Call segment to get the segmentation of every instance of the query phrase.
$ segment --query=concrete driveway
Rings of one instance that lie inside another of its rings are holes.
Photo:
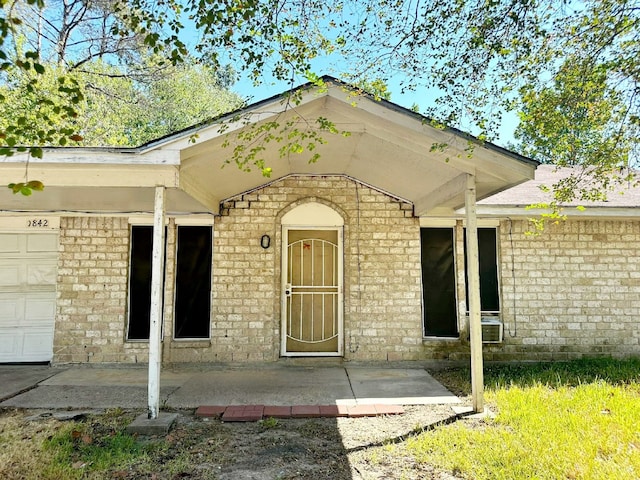
[[[54,369],[47,366],[15,365],[0,365],[0,402],[1,402],[33,388],[37,385],[60,372],[60,370]]]
[[[379,404],[412,405],[461,403],[459,399],[446,389],[422,368],[385,368],[364,366],[301,367],[277,364],[261,366],[239,366],[185,367],[164,369],[161,378],[161,408],[189,409],[205,405],[340,405]],[[128,408],[145,408],[147,404],[147,366],[135,367],[76,366],[70,367],[16,366],[0,366],[0,407],[37,409]]]

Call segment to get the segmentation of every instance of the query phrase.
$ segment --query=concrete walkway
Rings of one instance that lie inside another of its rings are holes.
[[[362,405],[367,404],[396,405],[453,404],[461,402],[422,368],[387,368],[357,366],[303,367],[275,364],[264,366],[220,366],[196,368],[192,367],[164,369],[161,378],[161,408],[190,409],[206,405],[264,405],[279,406],[302,405]],[[0,407],[39,409],[130,408],[147,408],[147,367],[80,367],[0,366]]]

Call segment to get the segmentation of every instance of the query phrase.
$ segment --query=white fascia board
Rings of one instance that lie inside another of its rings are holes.
[[[296,103],[288,104],[286,94],[274,98],[245,109],[233,112],[210,123],[198,126],[149,144],[141,150],[143,154],[150,151],[171,149],[180,151],[187,148],[195,143],[201,143],[244,128],[251,124],[255,124],[288,111],[295,111],[295,109],[326,95],[317,91],[317,89],[310,89],[302,94]]]
[[[419,223],[420,227],[441,228],[454,227],[456,226],[457,218],[427,217],[419,217]]]
[[[447,129],[440,129],[432,126],[407,112],[394,110],[387,105],[365,97],[349,97],[349,92],[333,86],[329,91],[329,96],[348,104],[353,103],[354,110],[361,110],[392,123],[415,134],[419,134],[422,140],[402,138],[403,146],[407,147],[405,141],[413,141],[419,144],[424,142],[448,144],[448,148],[443,152],[431,152],[427,151],[422,153],[431,153],[432,157],[440,157],[449,164],[467,173],[481,172],[495,177],[501,180],[513,182],[515,178],[519,179],[518,183],[534,178],[536,166],[509,156],[484,146],[478,140],[463,138],[463,134]],[[467,153],[468,146],[473,145],[473,150]],[[453,150],[448,156],[449,149]],[[482,161],[483,165],[477,163]]]
[[[354,106],[348,100],[348,93],[340,90],[340,94],[335,94],[337,86],[329,90],[331,98],[337,99],[344,106],[340,110],[340,114],[347,116],[354,125],[365,125],[364,130],[368,133],[385,141],[399,146],[421,156],[428,156],[430,160],[434,160],[441,164],[465,173],[476,173],[476,166],[473,160],[458,154],[461,147],[457,146],[459,138],[451,133],[447,133],[446,142],[442,136],[443,132],[428,125],[424,125],[420,120],[405,113],[396,111],[365,97],[353,97]],[[431,151],[432,144],[441,143],[448,143],[452,151]]]
[[[421,228],[438,228],[455,227],[458,221],[461,221],[463,226],[466,226],[466,218],[460,216],[458,217],[451,217],[447,218],[443,217],[419,217],[419,224]],[[500,219],[494,218],[477,218],[477,223],[478,227],[488,228],[491,227],[498,227]]]
[[[560,214],[572,218],[586,219],[595,218],[603,219],[601,218],[617,219],[624,218],[629,219],[636,218],[640,218],[640,207],[587,207],[583,210],[579,210],[574,206],[561,208]],[[526,207],[510,206],[479,206],[477,210],[478,215],[507,218],[510,217],[518,217],[529,218],[551,213],[549,209],[537,209],[539,208],[527,209]],[[456,214],[464,215],[464,208],[456,210]]]
[[[479,160],[485,164],[482,169],[485,173],[504,180],[509,180],[515,177],[519,179],[516,183],[511,184],[508,188],[510,188],[525,181],[534,179],[535,175],[536,165],[530,164],[502,155],[498,152],[489,149],[477,144],[472,153],[473,158]]]
[[[129,225],[137,225],[148,226],[154,224],[154,218],[153,213],[148,213],[150,214],[132,216],[128,216],[127,220]],[[169,225],[169,219],[168,216],[165,220],[165,225]]]
[[[256,110],[256,111],[240,114],[240,120],[227,123],[223,120],[218,121],[213,124],[209,124],[194,128],[175,137],[171,137],[163,140],[158,143],[148,145],[142,152],[144,154],[155,151],[181,151],[195,144],[205,142],[244,128],[249,124],[257,123],[278,114],[283,112],[265,111]],[[251,119],[247,124],[246,115],[250,115]]]
[[[0,164],[13,165],[23,165],[27,163],[34,165],[47,164],[69,164],[80,165],[84,164],[119,165],[180,165],[179,152],[170,150],[150,152],[143,154],[131,149],[95,148],[85,148],[67,147],[69,148],[44,149],[43,158],[35,158],[24,152],[15,154],[9,157],[0,157]]]
[[[496,178],[508,188],[533,178],[535,171],[535,165],[529,164],[483,146],[450,130],[436,128],[405,112],[395,110],[385,105],[363,97],[354,97],[355,107],[348,103],[348,93],[344,92],[336,94],[334,90],[330,90],[330,97],[340,100],[346,108],[341,109],[341,113],[349,117],[355,122],[366,122],[366,131],[383,140],[399,146],[461,172]],[[438,149],[432,151],[432,145],[439,143],[448,145],[442,152]],[[362,118],[363,114],[372,116],[380,121],[368,121]],[[467,151],[471,141],[473,148],[472,152]]]
[[[174,219],[176,225],[181,226],[213,226],[215,222],[215,217],[211,214],[200,214],[198,215],[192,214],[188,215],[182,216],[175,216]]]
[[[0,215],[0,231],[4,232],[29,232],[58,231],[60,228],[60,216],[48,213],[45,216],[39,213],[31,214],[23,212],[2,212]],[[37,226],[33,226],[34,220],[40,222]]]
[[[215,221],[214,216],[210,214],[188,214],[184,215],[175,215],[167,216],[164,224],[169,225],[169,217],[174,219],[175,225],[188,226],[209,226],[214,225]],[[128,217],[128,224],[133,225],[153,225],[154,218],[152,213],[151,214],[131,216]]]
[[[178,168],[173,165],[140,165],[122,164],[118,165],[110,164],[50,164],[29,165],[29,178],[41,180],[46,186],[70,187],[74,186],[87,187],[154,187],[158,185],[163,185],[167,187],[179,187],[179,181]],[[19,181],[24,178],[25,165],[13,165],[2,169],[3,177]]]

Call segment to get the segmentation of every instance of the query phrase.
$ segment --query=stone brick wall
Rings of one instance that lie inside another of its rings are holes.
[[[127,217],[61,217],[60,230],[60,249],[58,263],[58,281],[53,363],[135,363],[148,361],[148,342],[126,341],[130,234],[130,228]],[[175,227],[172,220],[167,229],[165,316],[165,336],[172,331],[174,254],[175,250]]]
[[[344,314],[345,358],[351,360],[409,360],[424,358],[422,342],[419,226],[410,205],[344,177],[297,177],[293,176],[229,201],[215,226],[213,283],[214,295],[211,360],[238,361],[274,361],[280,356],[280,305],[281,219],[284,214],[302,203],[313,201],[332,207],[344,217],[344,263],[345,303]],[[264,233],[272,238],[271,248],[265,250],[260,247],[260,238]]]
[[[464,262],[461,221],[456,225],[456,260],[460,339],[435,340],[422,338],[421,278],[419,221],[413,217],[410,205],[345,177],[300,177],[292,176],[228,201],[214,227],[211,340],[179,341],[172,339],[176,228],[173,219],[168,223],[163,358],[166,363],[195,362],[270,362],[280,358],[280,311],[281,219],[287,212],[306,202],[318,202],[333,208],[344,218],[344,358],[355,361],[391,361],[437,359],[469,359],[468,328],[465,310]],[[504,343],[484,346],[486,360],[560,360],[593,355],[621,356],[640,355],[640,255],[640,221],[571,221],[549,226],[541,236],[526,236],[527,220],[502,220],[499,229],[499,267]],[[54,363],[132,363],[148,361],[148,342],[126,342],[130,228],[126,217],[70,217],[61,219]],[[259,240],[265,233],[271,237],[271,247],[263,250]]]
[[[167,232],[167,271],[165,293],[165,320],[163,360],[168,363],[191,362],[251,362],[274,361],[280,357],[280,305],[281,217],[301,203],[315,201],[332,207],[344,217],[344,324],[345,358],[352,360],[409,360],[425,358],[422,342],[419,226],[410,205],[344,177],[290,177],[228,201],[214,228],[211,339],[203,341],[173,341],[173,293],[175,253],[175,223],[170,221]],[[128,218],[75,217],[61,219],[57,309],[54,363],[72,363],[147,362],[148,343],[126,341],[129,243]],[[271,248],[263,250],[259,240],[265,233],[272,238]]]
[[[533,236],[527,233],[532,227],[526,219],[501,220],[498,231],[499,278],[502,318],[504,325],[504,341],[499,344],[484,344],[484,359],[491,361],[565,360],[587,356],[610,356],[617,357],[640,356],[640,256],[637,249],[640,244],[640,221],[626,221],[569,220],[556,225],[549,225],[541,235]],[[425,339],[425,358],[459,360],[469,360],[468,319],[465,313],[464,250],[462,221],[458,221],[455,228],[456,274],[460,337],[453,340]]]
[[[620,357],[640,354],[640,221],[604,221],[572,220],[556,225],[549,225],[541,236],[530,236],[525,233],[531,227],[523,220],[511,222],[507,220],[500,224],[501,276],[503,316],[505,323],[505,344],[501,347],[486,347],[486,358],[494,360],[562,360],[585,356],[601,355]]]
[[[135,352],[125,353],[123,346],[127,293],[129,238],[127,218],[74,217],[61,219],[60,230],[60,248],[58,269],[57,310],[54,343],[54,363],[123,362],[135,361]]]

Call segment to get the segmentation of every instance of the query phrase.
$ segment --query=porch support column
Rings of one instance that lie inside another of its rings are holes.
[[[151,301],[149,347],[148,396],[148,419],[158,419],[160,400],[161,339],[162,327],[164,322],[163,301],[164,294],[163,289],[163,279],[165,252],[165,187],[158,185],[155,189],[153,240],[152,265],[151,292]]]
[[[466,243],[468,280],[470,341],[472,396],[473,411],[477,413],[483,412],[484,408],[483,394],[484,390],[483,373],[482,335],[481,330],[481,314],[478,243],[476,206],[476,183],[474,174],[467,174],[465,197],[466,225]]]

